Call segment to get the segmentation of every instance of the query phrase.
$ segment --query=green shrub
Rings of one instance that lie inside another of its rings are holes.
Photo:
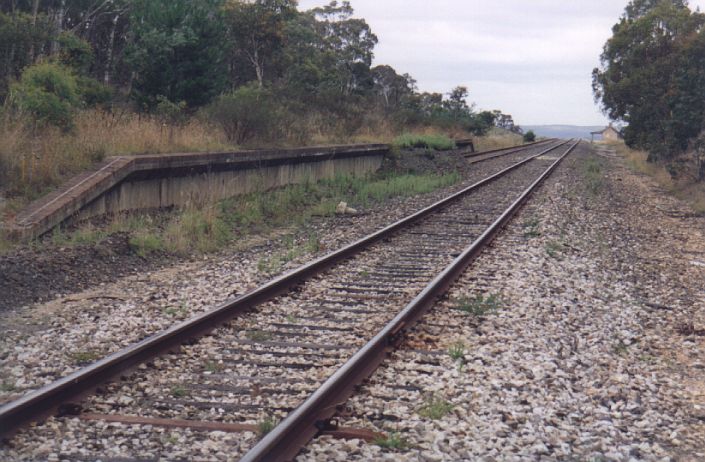
[[[164,242],[160,236],[154,234],[143,232],[141,232],[130,238],[129,243],[137,255],[144,257],[156,252],[164,250]]]
[[[229,141],[240,145],[255,138],[263,139],[267,138],[272,139],[278,125],[278,113],[273,96],[269,91],[256,85],[256,84],[242,86],[233,92],[220,97],[206,108],[205,113],[210,121],[222,127]]]
[[[528,143],[529,142],[533,142],[536,140],[536,136],[534,132],[531,130],[530,130],[526,132],[523,137],[523,141]]]
[[[94,54],[90,43],[82,39],[70,32],[63,32],[58,36],[57,40],[60,46],[59,59],[62,64],[71,68],[80,73],[87,73],[94,61]]]
[[[112,88],[94,79],[80,75],[76,80],[79,94],[85,106],[92,107],[101,105],[104,106],[110,103],[113,99],[114,93]]]
[[[448,150],[455,149],[456,146],[454,140],[444,135],[426,135],[404,134],[394,139],[392,145],[397,148],[402,149],[421,148],[437,150]]]
[[[68,130],[73,127],[73,116],[75,108],[79,105],[80,101],[77,81],[71,70],[64,66],[52,63],[39,63],[25,69],[21,77],[20,82],[12,85],[11,89],[13,105],[20,110],[31,115],[37,123],[52,125]]]

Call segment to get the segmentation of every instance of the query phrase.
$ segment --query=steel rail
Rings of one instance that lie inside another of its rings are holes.
[[[510,146],[503,148],[499,148],[485,151],[466,153],[461,154],[467,158],[471,158],[494,153],[498,153],[504,151],[511,150],[511,152],[503,153],[504,154],[508,154],[520,151],[529,147],[538,145],[544,143],[554,142],[558,139],[554,138],[547,139],[516,146]]]
[[[304,445],[321,430],[325,429],[327,421],[334,415],[338,407],[346,402],[357,386],[374,372],[390,352],[398,346],[405,332],[417,322],[423,315],[477,257],[521,207],[531,194],[558,165],[581,141],[577,140],[554,162],[474,241],[392,320],[312,394],[309,398],[293,411],[242,458],[240,462],[279,461],[292,460]]]
[[[63,405],[80,399],[100,385],[134,367],[165,352],[177,349],[182,344],[203,335],[240,314],[287,291],[298,284],[348,258],[386,237],[457,200],[472,191],[497,179],[537,157],[564,146],[567,141],[555,145],[510,166],[429,206],[355,242],[277,277],[245,294],[224,303],[211,310],[184,321],[111,354],[98,361],[0,407],[0,437],[8,437],[26,424],[49,416]]]

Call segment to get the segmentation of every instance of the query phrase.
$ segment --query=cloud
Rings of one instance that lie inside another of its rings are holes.
[[[365,18],[380,39],[375,52],[375,64],[390,64],[401,73],[407,72],[417,79],[421,91],[447,92],[457,85],[468,85],[471,99],[482,109],[499,109],[512,114],[518,123],[530,125],[559,123],[589,125],[607,124],[606,120],[595,105],[591,90],[591,70],[598,65],[601,49],[626,6],[627,0],[566,1],[562,0],[502,0],[491,2],[475,0],[350,0],[357,16]],[[328,3],[324,0],[299,0],[300,10]],[[692,7],[705,7],[705,0],[690,1]]]

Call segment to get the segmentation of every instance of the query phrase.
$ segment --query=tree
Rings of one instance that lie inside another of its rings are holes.
[[[335,0],[328,5],[309,11],[315,18],[314,24],[317,30],[324,62],[333,72],[326,77],[327,83],[345,96],[372,88],[374,84],[370,71],[373,55],[373,50],[379,40],[364,19],[352,18],[354,11],[349,1],[344,1],[340,4]]]
[[[42,63],[28,67],[23,73],[19,82],[11,86],[11,100],[14,106],[22,112],[29,114],[39,125],[53,125],[69,131],[73,125],[73,114],[80,102],[76,78],[69,68],[57,64],[47,63]]]
[[[461,86],[457,86],[449,93],[447,101],[446,99],[443,105],[449,112],[452,117],[456,120],[469,116],[472,112],[466,101],[469,93],[467,87]]]
[[[225,30],[221,14],[222,0],[135,0],[131,16],[133,41],[128,50],[128,61],[134,71],[133,96],[142,107],[152,109],[156,107],[160,95],[175,103],[185,102],[189,108],[199,107],[211,101],[224,88],[226,77],[223,44]]]
[[[227,25],[228,36],[234,45],[231,52],[231,74],[240,71],[233,64],[243,57],[251,65],[258,83],[261,88],[264,84],[266,69],[275,54],[281,50],[285,43],[285,24],[296,14],[296,0],[257,0],[250,2],[231,0],[225,6],[225,21]]]
[[[36,15],[17,10],[11,10],[7,12],[0,12],[0,99],[6,95],[8,87],[10,81],[19,78],[24,68],[33,64],[37,51],[41,50],[42,46],[52,35],[52,24],[46,15],[37,13]]]
[[[691,11],[685,0],[634,0],[628,4],[620,22],[613,27],[613,35],[606,43],[601,56],[602,68],[593,70],[593,88],[596,100],[600,101],[605,112],[613,120],[627,123],[624,130],[625,142],[630,146],[648,150],[650,160],[669,160],[684,152],[690,140],[697,136],[701,129],[705,112],[705,73],[703,55],[704,46],[702,29],[705,24],[705,15]]]
[[[371,69],[371,73],[374,84],[374,91],[381,99],[385,108],[390,109],[398,109],[401,105],[404,99],[409,97],[414,91],[415,82],[409,74],[399,75],[391,66],[385,65],[380,65]]]
[[[530,130],[526,132],[523,137],[523,141],[528,143],[533,142],[535,141],[536,137],[535,133],[531,130]]]

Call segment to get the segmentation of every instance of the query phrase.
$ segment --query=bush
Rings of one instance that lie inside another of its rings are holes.
[[[69,69],[61,65],[50,63],[39,63],[25,69],[19,83],[13,84],[11,88],[12,102],[18,109],[31,115],[35,121],[41,124],[53,125],[67,130],[73,127],[73,112],[80,102],[77,79]]]
[[[77,80],[78,91],[83,102],[87,107],[104,106],[108,105],[112,101],[114,94],[112,88],[94,79],[80,75]]]
[[[274,137],[279,117],[273,96],[269,91],[254,84],[250,84],[241,87],[231,93],[223,95],[206,108],[205,112],[209,120],[223,128],[229,141],[240,145],[255,138],[265,139]]]
[[[535,133],[531,130],[529,130],[529,131],[525,133],[523,137],[523,141],[528,143],[529,142],[534,142],[536,138],[536,137]]]
[[[456,147],[454,140],[444,135],[426,135],[404,134],[394,139],[392,144],[396,147],[402,149],[421,148],[439,150],[450,150]]]
[[[61,63],[73,69],[79,73],[87,73],[94,61],[93,49],[89,43],[70,32],[63,32],[58,36],[57,40],[60,46],[59,59]]]

